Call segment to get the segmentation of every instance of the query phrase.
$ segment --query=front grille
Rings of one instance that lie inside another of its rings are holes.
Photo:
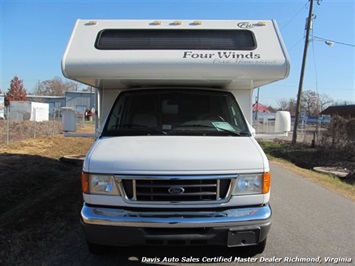
[[[155,178],[143,178],[121,179],[121,188],[125,195],[125,198],[131,201],[142,202],[155,202],[159,203],[164,202],[210,202],[224,200],[228,195],[231,179],[229,178],[185,178],[178,178],[164,179],[157,177]]]

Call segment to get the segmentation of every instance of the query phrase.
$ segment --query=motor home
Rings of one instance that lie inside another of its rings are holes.
[[[249,254],[263,253],[271,223],[270,191],[271,177],[268,160],[255,138],[255,132],[251,126],[252,116],[252,95],[255,88],[286,78],[290,68],[289,59],[276,23],[272,20],[262,21],[202,21],[184,20],[180,21],[112,20],[77,20],[62,61],[63,76],[97,88],[97,123],[96,139],[84,160],[81,180],[84,203],[81,213],[81,222],[90,252],[100,252],[104,245],[128,246],[133,245],[217,245],[229,247],[244,247]],[[74,113],[66,109],[63,113],[63,130],[69,136],[76,130]],[[276,118],[277,132],[282,134],[290,129],[288,113],[279,113]]]

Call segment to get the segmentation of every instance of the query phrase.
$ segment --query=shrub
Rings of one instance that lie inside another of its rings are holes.
[[[354,131],[355,133],[355,118],[349,119],[344,118],[339,116],[334,116],[332,120],[327,127],[327,131],[323,133],[320,143],[323,148],[331,150],[335,152],[345,152],[351,157],[355,156],[355,136]]]

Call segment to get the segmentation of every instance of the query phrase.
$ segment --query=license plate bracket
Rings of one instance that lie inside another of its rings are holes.
[[[236,231],[230,230],[228,233],[228,241],[227,243],[228,247],[243,246],[253,245],[257,244],[257,241],[259,234],[260,233],[254,230],[240,231]]]

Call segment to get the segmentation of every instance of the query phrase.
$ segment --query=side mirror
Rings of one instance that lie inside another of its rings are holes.
[[[275,133],[283,133],[291,131],[291,117],[290,112],[286,111],[278,111],[277,113],[276,111],[275,126]]]
[[[69,107],[65,107],[63,108],[62,109],[62,130],[65,132],[75,132],[76,130],[76,113],[74,109]]]

